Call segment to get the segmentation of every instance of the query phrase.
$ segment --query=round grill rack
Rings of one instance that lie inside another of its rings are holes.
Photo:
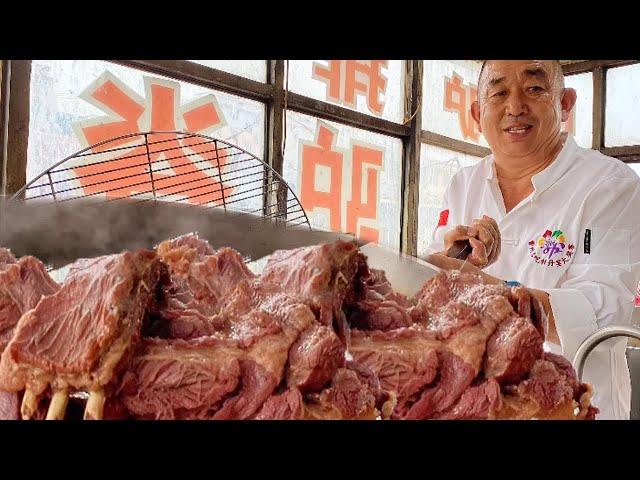
[[[289,226],[305,225],[311,228],[308,218],[298,198],[281,176],[267,164],[249,152],[225,141],[197,133],[170,131],[150,131],[119,136],[88,147],[62,160],[39,175],[14,195],[11,200],[48,200],[63,202],[90,197],[111,201],[124,198],[130,199],[184,202],[205,208],[220,208],[273,218]]]

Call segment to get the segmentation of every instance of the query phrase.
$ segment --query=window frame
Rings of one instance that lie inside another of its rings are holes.
[[[108,60],[116,64],[190,83],[261,102],[265,109],[265,141],[263,160],[279,174],[283,174],[283,144],[286,133],[284,123],[286,109],[361,129],[401,139],[403,144],[402,163],[400,249],[406,254],[417,255],[417,249],[420,155],[420,147],[423,143],[470,155],[482,157],[491,153],[487,148],[422,129],[422,102],[423,60],[405,60],[404,111],[404,122],[398,123],[286,90],[287,60],[266,60],[267,82],[260,82],[185,60]],[[2,60],[0,87],[0,194],[12,195],[26,183],[31,60]],[[593,148],[628,163],[640,163],[640,145],[607,148],[604,143],[604,132],[606,105],[606,73],[608,69],[638,63],[640,60],[591,60],[566,62],[562,67],[564,75],[593,72]],[[275,192],[274,198],[265,198],[263,204],[266,214],[272,213],[272,209],[285,210],[286,192]]]

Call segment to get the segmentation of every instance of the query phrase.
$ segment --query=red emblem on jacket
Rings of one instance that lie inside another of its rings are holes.
[[[437,226],[439,227],[442,226],[446,226],[448,222],[449,213],[449,209],[447,209],[440,212],[439,221]]]

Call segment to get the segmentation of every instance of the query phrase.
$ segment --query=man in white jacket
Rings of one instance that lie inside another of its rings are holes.
[[[623,162],[579,146],[560,129],[576,102],[576,91],[565,86],[559,61],[524,60],[520,61],[485,61],[480,75],[477,100],[470,110],[493,153],[474,166],[462,169],[455,175],[446,191],[439,223],[433,234],[428,260],[446,268],[461,268],[462,261],[443,256],[455,241],[469,239],[472,249],[464,269],[482,268],[484,273],[502,280],[518,282],[529,289],[544,307],[549,319],[549,332],[545,348],[572,360],[579,345],[589,335],[605,325],[630,325],[636,287],[640,278],[640,178]],[[625,353],[626,338],[615,338],[605,341],[589,355],[582,380],[594,385],[593,404],[600,408],[599,419],[629,419],[631,388]]]

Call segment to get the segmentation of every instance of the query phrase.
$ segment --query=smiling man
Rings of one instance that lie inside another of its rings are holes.
[[[483,64],[478,83],[478,101],[473,103],[471,112],[493,153],[474,166],[463,169],[454,176],[445,194],[441,220],[433,235],[428,260],[445,268],[461,268],[462,261],[446,257],[453,255],[451,248],[457,240],[469,240],[471,248],[465,270],[480,268],[488,281],[514,281],[526,286],[544,308],[549,320],[549,332],[545,348],[572,360],[579,345],[590,334],[607,325],[630,325],[636,286],[640,278],[640,178],[621,161],[578,146],[574,139],[561,131],[561,122],[566,121],[577,99],[575,89],[565,88],[561,66],[558,61],[492,61]],[[599,419],[628,419],[630,412],[630,379],[625,355],[626,339],[614,338],[603,343],[590,354],[585,366],[584,380],[593,384],[595,392],[593,403],[600,408]]]

